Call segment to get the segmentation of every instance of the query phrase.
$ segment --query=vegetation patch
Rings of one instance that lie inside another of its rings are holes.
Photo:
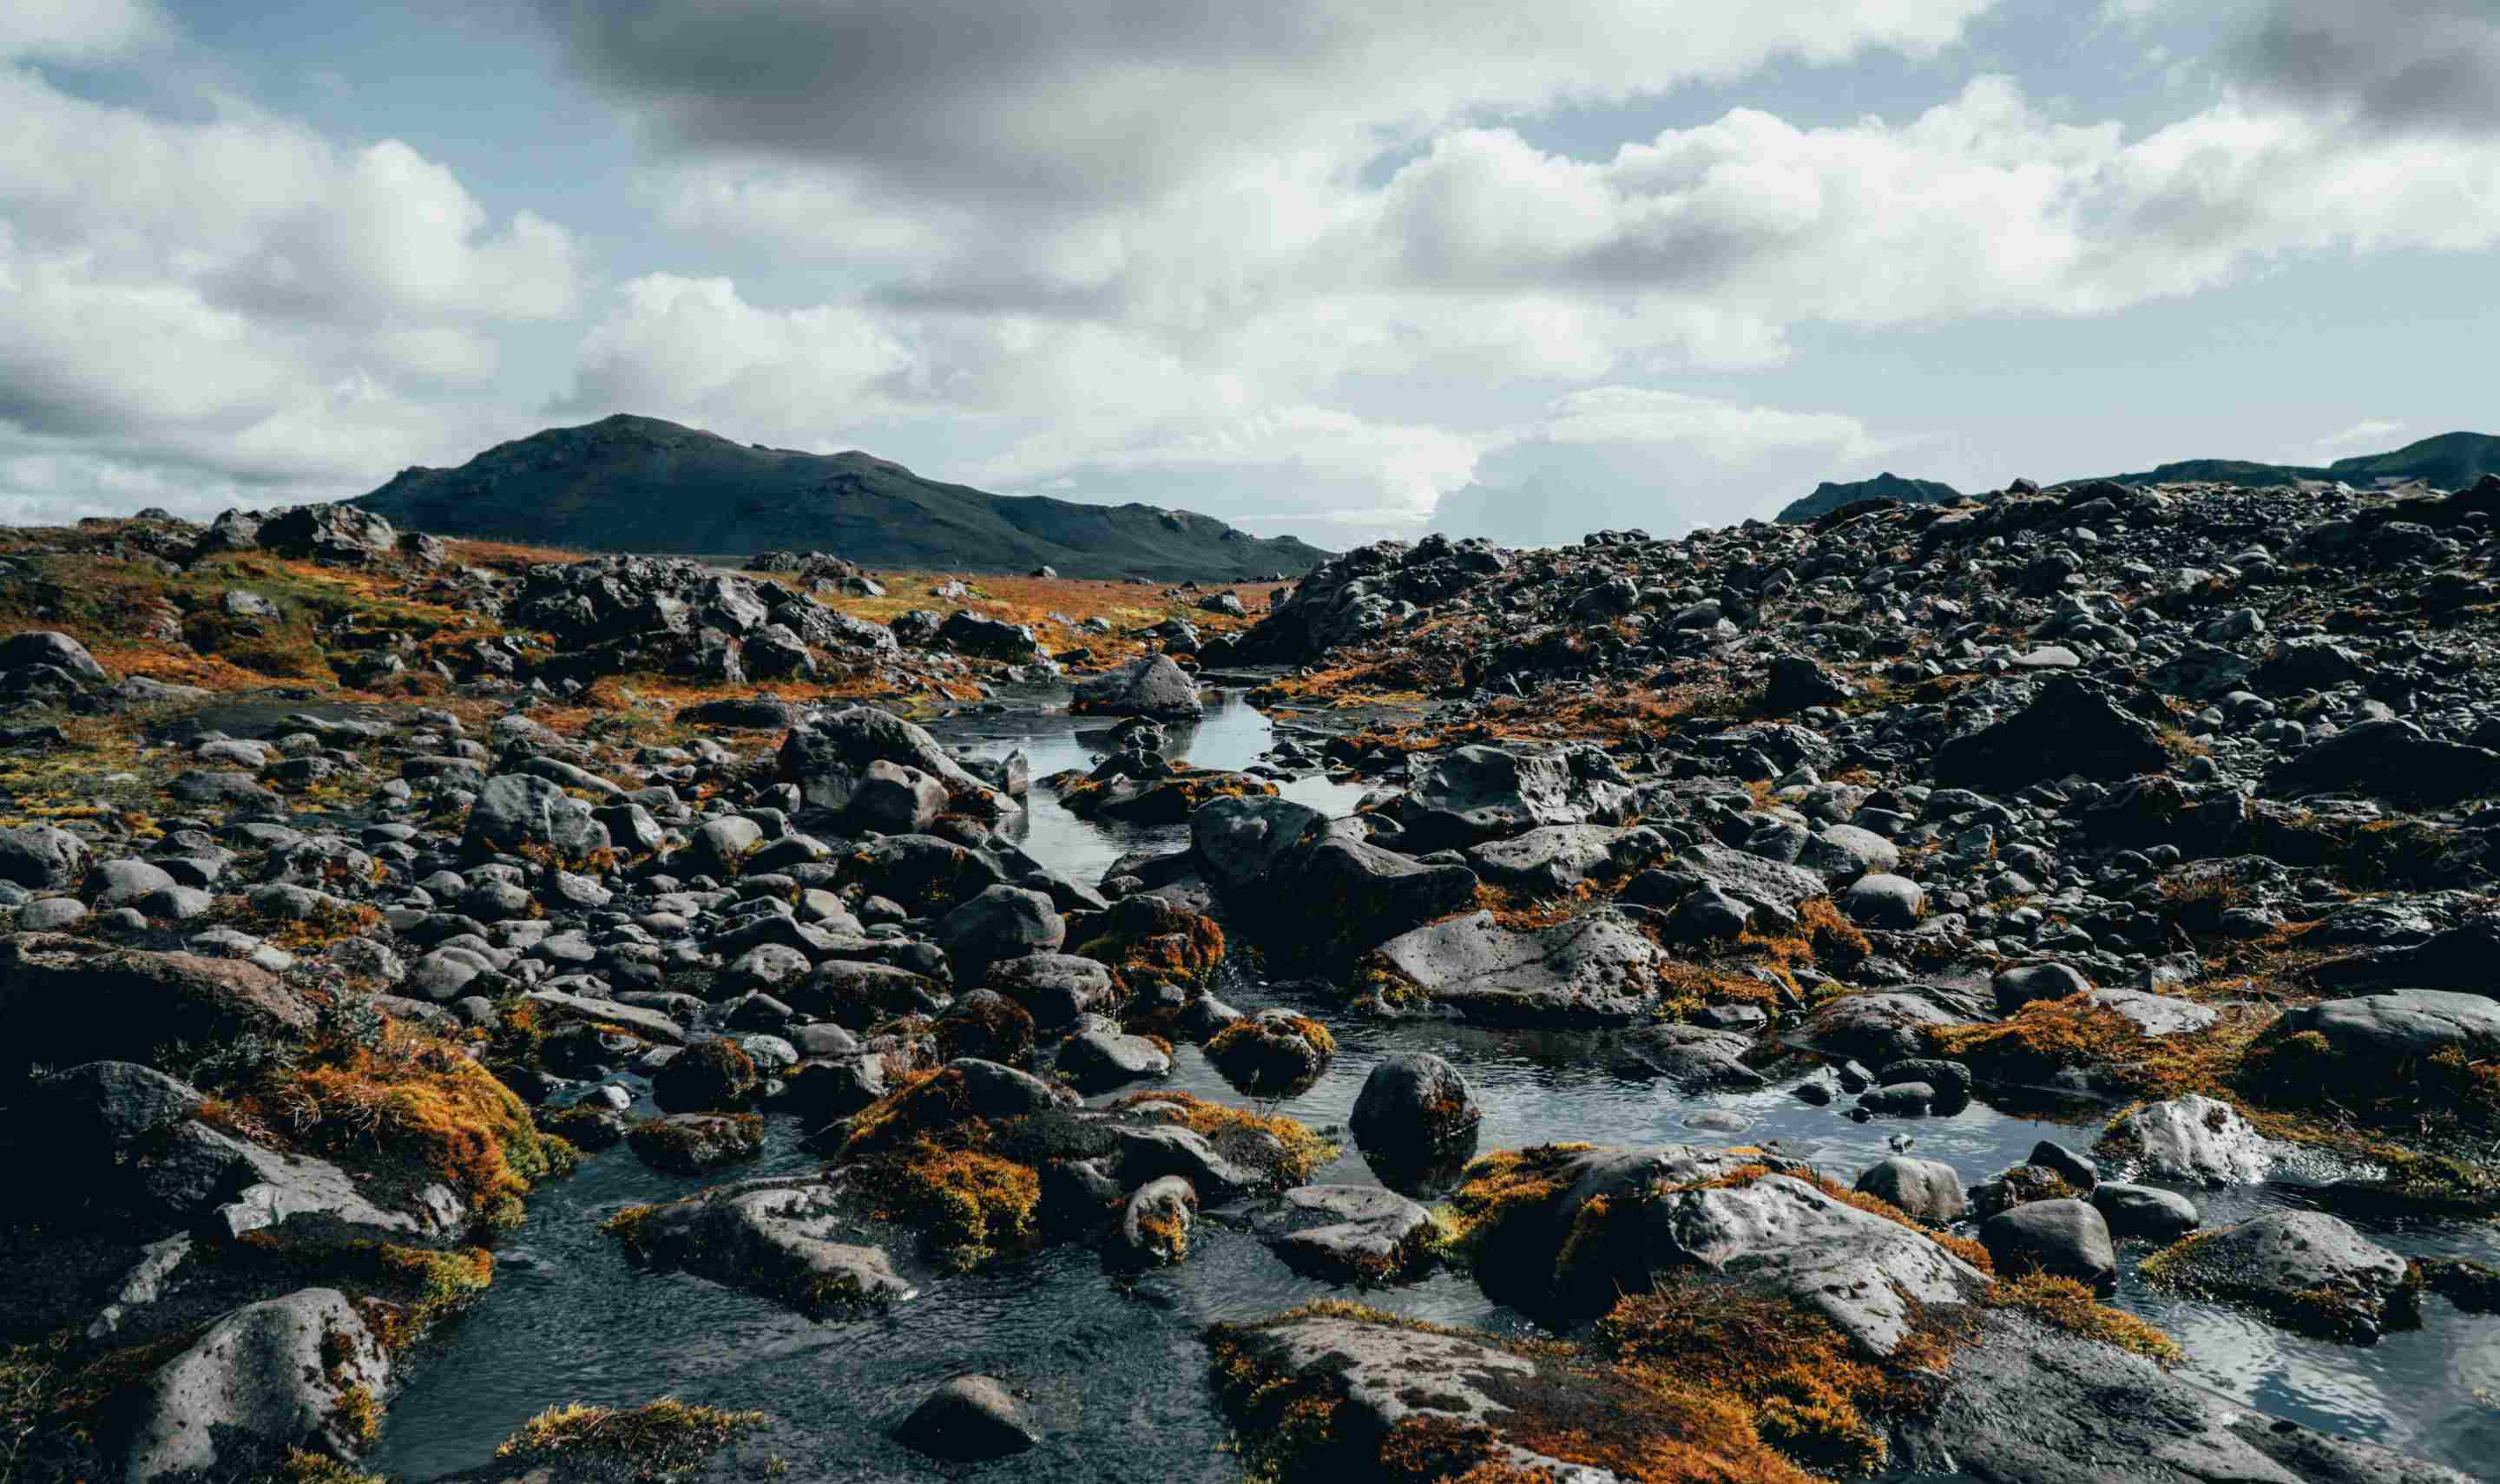
[[[630,1409],[576,1403],[554,1406],[533,1417],[496,1448],[496,1458],[526,1464],[567,1463],[591,1468],[637,1484],[659,1484],[690,1474],[740,1436],[769,1427],[772,1420],[761,1411],[736,1411],[665,1398]]]

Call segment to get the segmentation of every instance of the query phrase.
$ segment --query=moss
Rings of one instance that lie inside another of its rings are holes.
[[[523,1197],[538,1181],[571,1172],[578,1156],[569,1144],[536,1129],[528,1107],[454,1043],[387,1019],[378,1043],[370,1047],[335,1040],[315,1044],[296,1066],[270,1071],[246,1092],[222,1104],[244,1127],[276,1133],[302,1149],[349,1160],[378,1156],[409,1171],[448,1181],[491,1226],[517,1225]]]
[[[2409,1269],[2404,1282],[2385,1304],[2360,1289],[2334,1285],[2291,1292],[2243,1284],[2222,1265],[2199,1262],[2200,1248],[2223,1235],[2222,1231],[2193,1233],[2143,1261],[2138,1274],[2149,1282],[2171,1290],[2251,1307],[2300,1333],[2332,1339],[2364,1340],[2374,1337],[2384,1317],[2408,1311],[2418,1292],[2419,1269]]]
[[[1468,1164],[1447,1204],[1457,1246],[1473,1249],[1493,1242],[1504,1224],[1523,1211],[1541,1207],[1562,1193],[1559,1176],[1575,1156],[1595,1146],[1584,1143],[1561,1143],[1497,1151]]]
[[[2122,1348],[2153,1360],[2168,1370],[2183,1358],[2179,1345],[2155,1326],[2135,1316],[2099,1303],[2091,1290],[2076,1280],[2042,1273],[2034,1273],[1993,1283],[1982,1301],[1990,1308],[2019,1310],[2061,1330]]]
[[[1306,1183],[1314,1173],[1336,1158],[1341,1149],[1297,1119],[1279,1114],[1265,1114],[1230,1107],[1171,1089],[1134,1092],[1113,1106],[1150,1113],[1196,1131],[1228,1158],[1262,1170],[1280,1189]]]
[[[940,1057],[947,1060],[970,1057],[1017,1066],[1028,1060],[1036,1044],[1036,1028],[1032,1013],[1004,995],[982,995],[968,1005],[960,1004],[933,1027]]]
[[[2031,1002],[2004,1021],[1936,1028],[1926,1034],[1933,1053],[1965,1062],[1982,1082],[2004,1087],[2041,1087],[2054,1084],[2068,1069],[2090,1068],[2114,1086],[2146,1098],[2170,1098],[2193,1091],[2214,1094],[2226,1085],[2250,1043],[2271,1019],[2270,1012],[2255,1006],[2221,1006],[2213,1024],[2204,1030],[2156,1037],[2147,1036],[2133,1019],[2080,993],[2059,1000]]]
[[[986,1152],[944,1146],[925,1137],[910,1145],[861,1166],[864,1186],[875,1201],[880,1217],[910,1222],[922,1228],[939,1261],[958,1271],[969,1271],[1032,1239],[1039,1201],[1039,1178],[1035,1168]]]
[[[2235,1082],[2246,1091],[2277,1105],[2298,1108],[2331,1107],[2377,1126],[2418,1127],[2430,1117],[2452,1119],[2478,1131],[2500,1129],[2500,1059],[2473,1060],[2452,1047],[2426,1057],[2345,1056],[2315,1030],[2294,1031],[2280,1019],[2252,1045]]]
[[[1123,899],[1106,915],[1105,931],[1076,947],[1075,953],[1106,965],[1125,993],[1132,993],[1161,982],[1194,986],[1211,982],[1225,957],[1228,945],[1222,928],[1208,918],[1149,894]]]
[[[678,1115],[642,1121],[627,1129],[626,1141],[639,1157],[658,1169],[680,1174],[697,1175],[723,1163],[755,1157],[763,1151],[763,1116],[752,1113],[709,1113]]]
[[[444,1321],[474,1306],[491,1286],[496,1266],[492,1253],[482,1248],[429,1249],[382,1243],[361,1243],[352,1249],[368,1266],[362,1277],[374,1290],[363,1306],[367,1323],[388,1353],[399,1354],[422,1339]]]
[[[2468,1313],[2500,1313],[2500,1269],[2472,1259],[2451,1258],[2420,1259],[2412,1266],[2417,1283],[2437,1294]]]
[[[1326,1300],[1253,1326],[1217,1325],[1209,1334],[1214,1379],[1253,1478],[1288,1484],[1349,1478],[1497,1484],[1551,1484],[1551,1469],[1520,1462],[1520,1452],[1610,1472],[1621,1479],[1716,1484],[1817,1484],[1814,1478],[1766,1442],[1742,1402],[1678,1381],[1667,1373],[1560,1343],[1533,1344],[1430,1325],[1346,1303]],[[1301,1374],[1278,1373],[1262,1360],[1253,1341],[1259,1329],[1310,1315],[1342,1317],[1458,1338],[1529,1361],[1535,1372],[1487,1378],[1502,1406],[1497,1427],[1464,1425],[1440,1419],[1410,1419],[1379,1436],[1348,1424],[1342,1379],[1324,1367]]]
[[[300,1449],[290,1449],[276,1476],[277,1484],[389,1484],[384,1475],[363,1472],[350,1465],[328,1456]]]
[[[333,1414],[343,1434],[354,1443],[359,1450],[371,1446],[379,1436],[382,1418],[382,1408],[369,1387],[361,1383],[354,1383],[342,1388]]]
[[[1303,1016],[1271,1013],[1233,1022],[1207,1041],[1203,1048],[1208,1061],[1236,1087],[1256,1095],[1282,1095],[1306,1087],[1323,1074],[1336,1051],[1336,1041],[1324,1025]]]
[[[739,1436],[767,1428],[772,1420],[761,1411],[735,1411],[664,1398],[628,1410],[575,1403],[550,1408],[531,1418],[496,1448],[496,1458],[522,1463],[592,1465],[619,1470],[639,1484],[656,1484],[691,1473]]]

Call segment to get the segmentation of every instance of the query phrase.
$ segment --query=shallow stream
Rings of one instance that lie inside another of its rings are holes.
[[[574,1400],[630,1406],[662,1396],[767,1411],[779,1421],[771,1440],[798,1479],[1239,1480],[1207,1382],[1201,1330],[1209,1320],[1252,1317],[1343,1290],[1295,1275],[1255,1238],[1207,1219],[1183,1266],[1138,1278],[1114,1277],[1088,1248],[1060,1248],[973,1276],[938,1279],[886,1313],[824,1323],[694,1277],[639,1273],[597,1225],[619,1206],[676,1198],[709,1182],[656,1173],[620,1148],[539,1191],[484,1302],[417,1358],[374,1464],[404,1480],[422,1480],[483,1463],[511,1428],[546,1405]],[[1341,1053],[1317,1086],[1273,1107],[1322,1128],[1342,1124],[1370,1067],[1398,1050],[1433,1050],[1462,1068],[1484,1109],[1482,1149],[1556,1141],[1728,1144],[1737,1136],[1688,1125],[1704,1110],[1750,1119],[1743,1142],[1773,1141],[1846,1181],[1903,1136],[1975,1183],[2023,1159],[2042,1137],[2089,1149],[2099,1118],[2069,1123],[2010,1114],[1976,1102],[1955,1115],[1854,1124],[1837,1107],[1810,1107],[1783,1088],[1685,1097],[1661,1083],[1620,1080],[1587,1058],[1585,1035],[1381,1023],[1297,1000],[1336,1032]],[[2118,1304],[2158,1324],[2186,1348],[2185,1376],[2269,1411],[2500,1479],[2500,1320],[2465,1318],[2438,1297],[2424,1298],[2421,1327],[2363,1348],[2294,1337],[2237,1309],[2152,1292],[2132,1271],[2149,1246],[2129,1242]],[[999,1374],[1028,1393],[1049,1436],[1033,1453],[985,1468],[937,1465],[890,1441],[886,1432],[940,1381],[967,1371]],[[1022,747],[1036,779],[1094,760],[1101,722],[1037,711],[957,719],[936,729],[951,744],[990,757]],[[1183,843],[1186,827],[1144,829],[1079,822],[1036,785],[1025,848],[1056,871],[1088,884],[1127,851]],[[1421,1283],[1364,1294],[1365,1302],[1438,1321],[1518,1331],[1521,1317],[1487,1301],[1464,1273],[1443,1272]],[[1244,767],[1270,746],[1270,723],[1234,694],[1172,745],[1201,766]],[[2347,1217],[2403,1253],[2500,1259],[2500,1228],[2487,1224],[2376,1221]],[[2212,1226],[2302,1199],[2294,1186],[2192,1192]],[[773,1119],[767,1157],[740,1176],[811,1170],[789,1120]],[[1173,1086],[1242,1102],[1190,1047],[1179,1048]],[[1289,797],[1346,813],[1363,790],[1309,778],[1284,787]],[[1243,1010],[1281,1002],[1273,989],[1235,978],[1218,991]],[[1319,1181],[1375,1182],[1352,1146]]]

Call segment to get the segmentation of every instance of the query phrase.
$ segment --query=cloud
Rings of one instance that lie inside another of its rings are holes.
[[[443,458],[483,428],[508,429],[510,416],[462,400],[497,364],[500,326],[565,315],[577,302],[576,251],[563,228],[524,210],[498,225],[449,170],[395,139],[345,148],[302,125],[223,98],[203,117],[175,119],[72,95],[30,69],[0,69],[0,491],[26,508],[82,509],[152,468],[184,470],[186,481],[158,500],[183,513],[211,513],[217,500],[355,493],[413,457]]]
[[[2409,425],[2405,420],[2366,419],[2320,438],[2311,445],[2311,451],[2321,457],[2339,457],[2352,454],[2385,452],[2398,446],[2397,437]]]
[[[0,63],[26,57],[60,62],[87,62],[165,41],[170,29],[149,0],[15,0],[0,9]]]
[[[1431,528],[1459,536],[1485,535],[1514,545],[1562,545],[1597,529],[1643,528],[1660,536],[1772,513],[1826,477],[1862,477],[1884,456],[1912,446],[1918,439],[1878,436],[1856,416],[1747,404],[1686,393],[1610,385],[1573,394],[1553,403],[1540,422],[1513,436],[1480,461],[1475,479],[1441,500]]]
[[[988,0],[722,0],[697,7],[666,0],[542,0],[538,9],[578,73],[636,115],[659,147],[686,154],[774,159],[830,169],[913,198],[975,195],[1041,212],[1161,192],[1227,161],[1355,148],[1364,154],[1467,114],[1535,113],[1558,103],[1622,101],[1697,79],[1732,79],[1778,55],[1832,64],[1877,47],[1924,55],[1951,43],[1991,0],[1798,0],[1779,6],[1727,6],[1713,0],[1566,0],[1529,12],[1499,0],[1386,0],[1355,6],[1313,0],[1244,6],[1225,0],[1043,0],[1003,7]]]
[[[2248,85],[2291,107],[2343,115],[2371,127],[2401,132],[2422,131],[2481,137],[2500,137],[2500,11],[2487,0],[2271,0],[2258,22],[2232,50],[2231,68]]]

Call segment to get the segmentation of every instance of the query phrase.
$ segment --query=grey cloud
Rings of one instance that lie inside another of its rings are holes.
[[[2276,0],[2233,51],[2230,62],[2241,80],[2269,94],[2308,107],[2353,111],[2364,123],[2391,131],[2500,135],[2500,8],[2490,0]]]

